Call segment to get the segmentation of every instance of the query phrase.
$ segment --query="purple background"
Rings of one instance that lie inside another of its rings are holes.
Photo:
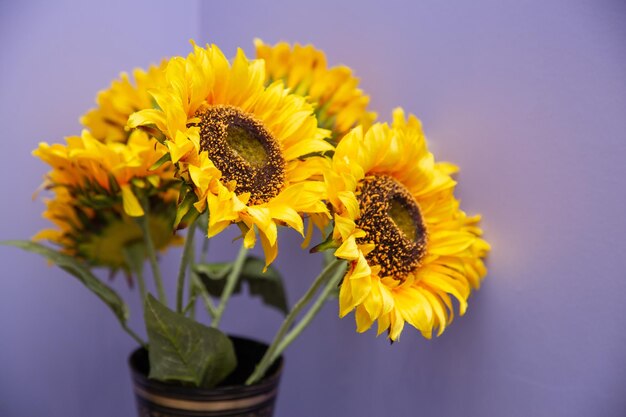
[[[0,239],[29,237],[44,226],[41,203],[30,200],[46,168],[29,154],[41,139],[52,142],[79,131],[77,116],[91,106],[96,92],[122,71],[157,61],[163,56],[189,52],[188,38],[216,43],[231,57],[239,45],[252,54],[252,38],[311,42],[327,51],[330,62],[352,65],[372,99],[373,107],[385,120],[397,104],[420,116],[437,157],[461,165],[459,194],[468,213],[483,212],[485,234],[493,246],[489,274],[482,289],[471,298],[469,312],[437,339],[427,342],[408,329],[393,347],[372,333],[356,335],[352,318],[337,320],[337,306],[330,302],[303,336],[289,348],[277,416],[622,416],[626,414],[625,294],[626,177],[626,7],[619,1],[400,1],[222,2],[107,1],[95,3],[60,1],[0,3],[0,112],[3,196],[0,208]],[[133,416],[135,411],[125,359],[134,345],[105,308],[75,280],[36,257],[10,248],[0,248],[2,275],[0,283],[0,416]],[[223,323],[227,331],[269,340],[280,322],[280,315],[252,300],[239,297],[232,302]],[[318,269],[320,259],[297,252],[295,234],[284,233],[278,265],[285,274],[291,301],[302,293]],[[136,329],[140,326],[137,297],[120,278],[112,284],[130,300]],[[211,258],[231,258],[236,249],[224,235]],[[165,273],[175,275],[178,250],[165,257]]]

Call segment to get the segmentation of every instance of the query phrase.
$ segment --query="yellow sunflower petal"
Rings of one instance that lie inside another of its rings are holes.
[[[334,252],[334,255],[339,258],[346,259],[350,260],[358,258],[359,253],[359,249],[354,238],[355,237],[350,237],[342,243],[340,247]]]
[[[384,332],[388,330],[391,324],[391,313],[386,313],[378,318],[377,323],[377,336],[379,336]]]
[[[354,309],[354,303],[352,297],[351,285],[349,279],[344,279],[342,283],[340,288],[339,301],[339,316],[343,317]]]
[[[368,111],[369,98],[358,87],[358,79],[352,74],[352,70],[345,66],[329,67],[323,52],[310,45],[292,45],[282,42],[272,46],[265,44],[260,39],[255,39],[257,57],[262,59],[266,69],[266,82],[270,83],[276,80],[283,80],[289,88],[297,94],[304,96],[316,105],[320,124],[324,127],[333,130],[333,135],[340,139],[349,129],[358,124],[369,126],[376,117],[374,113]]]
[[[275,260],[278,252],[278,247],[276,243],[273,246],[268,239],[265,234],[260,234],[260,238],[263,250],[265,255],[266,261],[263,271],[264,272],[266,271],[268,266]]]
[[[121,186],[123,202],[124,211],[129,215],[133,217],[140,217],[144,215],[144,211],[141,205],[128,184]]]
[[[393,342],[398,340],[403,329],[405,321],[398,310],[394,309],[390,314],[390,330],[389,337]]]
[[[277,225],[286,225],[304,233],[302,216],[317,214],[329,215],[325,200],[327,193],[321,170],[329,166],[327,158],[319,156],[335,148],[325,140],[330,133],[318,126],[313,105],[304,98],[291,93],[282,82],[266,83],[264,61],[249,60],[240,48],[231,63],[216,45],[199,46],[192,42],[193,50],[188,56],[171,58],[163,68],[165,80],[149,91],[158,108],[145,107],[131,117],[130,126],[156,125],[176,168],[176,177],[191,186],[198,200],[195,206],[199,211],[207,208],[211,212],[207,236],[214,236],[233,223],[245,223],[249,229],[244,237],[246,245],[253,246],[255,230],[259,233],[268,264],[275,258],[277,250]]]
[[[154,163],[165,155],[165,147],[141,131],[132,132],[123,139],[115,136],[120,130],[105,131],[112,136],[95,137],[91,131],[84,130],[81,136],[67,138],[65,145],[57,144],[51,146],[41,144],[35,154],[52,167],[45,182],[54,197],[45,201],[46,209],[43,216],[54,224],[55,228],[38,234],[37,238],[48,240],[59,246],[61,251],[73,256],[90,265],[106,267],[113,271],[121,269],[130,271],[123,253],[123,248],[129,244],[141,239],[142,231],[133,217],[144,216],[144,210],[139,200],[145,199],[151,211],[147,221],[156,249],[163,250],[180,242],[171,228],[176,214],[176,202],[178,194],[171,165],[165,164],[152,170]],[[93,113],[91,117],[101,117]]]
[[[370,328],[373,323],[373,320],[363,306],[358,306],[355,312],[355,316],[357,328],[357,332],[361,333],[366,331]]]
[[[437,162],[429,151],[419,120],[413,116],[406,118],[402,109],[395,109],[392,126],[376,124],[367,130],[356,128],[343,137],[334,154],[330,171],[325,172],[324,177],[334,217],[333,239],[339,243],[335,256],[351,260],[351,269],[342,286],[340,294],[340,311],[342,316],[355,309],[359,331],[365,329],[369,320],[378,320],[378,334],[388,330],[390,340],[397,340],[406,322],[419,330],[426,339],[436,330],[440,335],[454,318],[454,308],[450,296],[457,298],[461,316],[465,313],[470,290],[478,288],[486,272],[483,260],[490,248],[480,240],[482,232],[478,225],[479,218],[469,218],[460,210],[459,203],[454,197],[455,180],[450,177],[457,169],[453,164]]]

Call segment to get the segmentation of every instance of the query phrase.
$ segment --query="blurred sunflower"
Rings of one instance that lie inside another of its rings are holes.
[[[33,154],[52,167],[43,185],[53,193],[53,198],[45,201],[46,207],[43,217],[49,219],[57,227],[39,232],[34,238],[48,240],[60,246],[62,251],[77,257],[94,266],[109,267],[113,272],[120,269],[130,272],[124,256],[124,248],[142,241],[142,231],[133,217],[144,216],[144,207],[150,207],[148,222],[155,247],[163,251],[170,245],[178,243],[178,237],[172,232],[178,194],[173,170],[165,164],[155,169],[150,169],[168,150],[142,132],[133,132],[126,143],[112,142],[103,144],[85,130],[80,137],[68,137],[65,145],[41,143]]]
[[[354,75],[350,68],[342,65],[329,68],[324,52],[311,45],[289,44],[285,42],[278,43],[273,46],[266,44],[261,39],[255,39],[256,57],[264,60],[266,69],[266,83],[269,84],[277,80],[281,80],[296,94],[307,97],[310,102],[314,104],[317,118],[321,127],[331,130],[335,142],[341,139],[349,130],[357,125],[363,125],[367,128],[376,119],[376,114],[368,111],[369,97],[358,88],[359,80]]]
[[[97,107],[90,110],[81,118],[81,122],[95,138],[104,142],[127,142],[130,133],[126,126],[129,115],[139,110],[152,107],[153,100],[148,90],[163,82],[164,78],[163,70],[166,60],[160,66],[151,66],[146,70],[134,69],[132,80],[127,73],[122,73],[119,79],[114,80],[108,89],[100,91],[96,98]]]
[[[406,322],[420,330],[424,337],[430,338],[434,329],[440,335],[450,323],[454,313],[451,295],[458,301],[460,314],[464,315],[471,290],[478,288],[486,270],[483,260],[490,246],[480,238],[479,216],[466,217],[453,193],[456,182],[449,176],[458,169],[449,163],[436,163],[426,144],[420,123],[413,115],[406,120],[402,110],[396,109],[392,126],[376,124],[364,134],[360,127],[353,130],[338,144],[332,163],[334,168],[326,173],[330,200],[334,210],[334,229],[331,237],[338,246],[334,256],[349,260],[350,267],[341,285],[339,301],[341,318],[354,310],[358,332],[366,331],[377,320],[379,334],[386,331],[392,341],[397,340]]]
[[[162,134],[172,162],[178,166],[178,174],[194,192],[184,195],[180,209],[187,210],[186,198],[191,194],[195,209],[200,213],[209,209],[208,236],[212,237],[234,222],[241,227],[245,247],[254,247],[258,230],[268,266],[277,255],[277,224],[286,224],[303,234],[302,215],[329,212],[323,201],[327,193],[320,169],[328,160],[318,155],[335,148],[325,140],[329,132],[319,128],[311,105],[302,97],[292,94],[279,82],[264,86],[265,70],[263,60],[249,61],[240,49],[231,65],[217,46],[200,47],[194,44],[194,51],[185,58],[179,57],[171,59],[166,68],[166,83],[151,92],[158,107],[135,112],[129,119],[129,126],[152,130],[155,126]]]

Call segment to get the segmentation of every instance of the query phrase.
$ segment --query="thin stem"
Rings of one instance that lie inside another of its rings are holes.
[[[245,261],[248,250],[243,243],[237,257],[228,276],[224,289],[220,298],[220,302],[216,310],[211,326],[215,328],[218,328],[227,303],[235,288]]]
[[[190,311],[192,311],[193,307],[195,306],[195,302],[196,296],[194,293],[190,298],[187,304],[182,311],[182,314],[185,315]]]
[[[136,334],[133,330],[128,327],[127,323],[121,323],[122,325],[123,330],[127,332],[131,337],[143,347],[145,348],[147,347],[147,343]]]
[[[196,306],[197,295],[195,292],[191,292],[191,294],[187,304],[183,310],[183,315],[188,315],[189,317],[190,318],[195,320],[196,310],[195,306]]]
[[[180,313],[183,309],[183,302],[184,284],[187,270],[193,251],[193,246],[195,230],[195,222],[192,222],[189,226],[181,259],[177,283],[176,304],[176,311]]]
[[[190,300],[191,305],[190,310],[190,317],[195,318],[196,311],[195,306],[199,290],[196,285],[198,280],[193,279],[195,275],[192,268],[190,272],[191,279],[189,281],[189,290],[191,295]],[[202,244],[200,258],[200,263],[206,263],[209,250],[209,244],[210,240],[207,235],[207,231],[202,226],[204,238]],[[215,315],[215,309],[211,299],[206,293],[206,298],[203,297],[204,305],[212,319]],[[206,216],[207,228],[209,223],[210,213],[208,209],[206,212]],[[191,262],[192,266],[196,264],[195,251],[193,253],[193,258]],[[203,285],[201,288],[204,289]]]
[[[294,306],[285,318],[276,334],[272,343],[255,369],[253,373],[246,381],[247,386],[261,379],[269,367],[272,363],[272,359],[281,342],[296,319],[299,314],[313,298],[319,288],[327,282],[331,276],[340,275],[334,270],[345,263],[344,261],[337,259],[327,265],[314,281],[312,285]],[[343,272],[343,268],[338,269]]]
[[[339,268],[327,283],[320,295],[308,311],[297,324],[285,337],[278,346],[269,361],[271,365],[282,353],[300,334],[311,322],[319,312],[332,291],[336,288],[341,279],[345,273],[345,268]]]
[[[204,240],[203,241],[201,250],[200,263],[206,263],[207,255],[208,257],[209,245],[210,240],[208,237],[204,236]]]
[[[216,314],[216,309],[213,304],[213,302],[210,297],[204,286],[195,273],[191,273],[191,279],[195,287],[196,293],[200,295],[203,300],[206,309],[211,318],[215,318]]]
[[[190,318],[195,319],[196,310],[195,305],[196,305],[197,293],[195,289],[194,283],[192,278],[194,274],[193,272],[193,268],[196,263],[196,258],[195,241],[193,247],[191,251],[191,255],[189,272],[190,276],[188,287],[189,295],[189,299],[188,304],[184,310],[184,314],[190,313],[189,316]]]
[[[144,302],[146,295],[146,289],[145,282],[142,269],[144,261],[142,257],[140,264],[136,265],[131,255],[125,247],[122,251],[125,259],[126,263],[135,275],[137,279],[142,306],[143,309]]]
[[[159,301],[165,305],[167,305],[167,300],[163,285],[163,280],[156,256],[156,252],[148,223],[148,206],[146,203],[144,206],[145,215],[137,219],[143,233],[143,237],[151,267],[153,272],[153,276],[159,297]]]

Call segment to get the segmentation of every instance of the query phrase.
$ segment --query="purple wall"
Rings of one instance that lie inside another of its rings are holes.
[[[373,334],[356,335],[352,319],[336,319],[336,305],[328,305],[304,335],[289,349],[277,416],[626,416],[625,294],[626,158],[626,7],[618,1],[562,1],[387,2],[335,1],[309,2],[103,2],[96,6],[78,2],[0,3],[0,116],[2,136],[4,198],[0,210],[0,239],[30,236],[45,224],[39,217],[43,205],[30,199],[45,168],[28,154],[40,140],[54,141],[78,131],[77,116],[92,104],[94,94],[121,70],[159,60],[161,56],[188,52],[187,38],[216,43],[232,56],[237,45],[252,53],[252,38],[312,42],[327,51],[331,62],[352,65],[373,98],[373,106],[384,119],[397,104],[421,116],[436,155],[462,167],[459,192],[466,211],[484,213],[484,228],[493,247],[489,274],[481,291],[471,298],[469,311],[439,338],[428,342],[408,330],[393,347]],[[133,345],[104,307],[71,278],[34,257],[12,249],[0,248],[4,272],[0,287],[0,416],[132,416],[134,412],[125,359]],[[256,300],[235,299],[223,323],[226,330],[268,340],[280,322],[279,314],[261,307]],[[295,253],[278,259],[293,301],[302,292],[318,268],[319,258]],[[226,258],[236,251],[225,235],[212,258]],[[178,253],[165,257],[166,273],[174,275]],[[134,301],[136,296],[120,280],[113,285]],[[285,233],[282,248],[297,240],[293,234]],[[138,325],[138,304],[133,302],[134,324]]]

